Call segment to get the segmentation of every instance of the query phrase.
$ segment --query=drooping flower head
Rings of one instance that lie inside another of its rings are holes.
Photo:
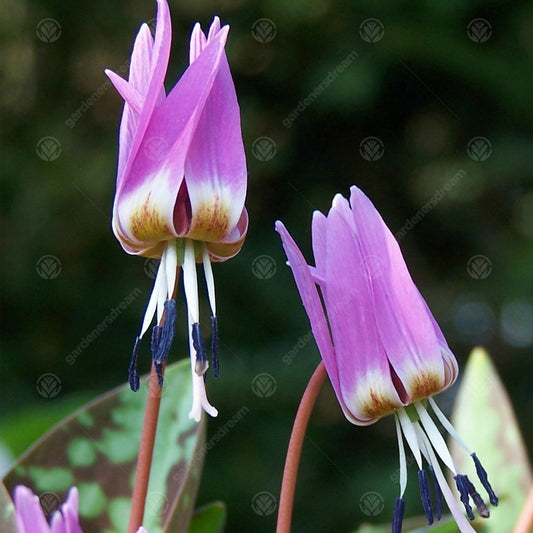
[[[419,486],[424,510],[429,523],[440,518],[443,495],[462,532],[474,531],[461,512],[444,478],[440,461],[453,472],[461,498],[470,519],[474,517],[469,501],[473,500],[481,516],[489,516],[487,507],[469,479],[457,471],[444,440],[428,412],[427,403],[444,427],[472,455],[478,475],[494,506],[498,502],[479,460],[462,442],[432,397],[451,385],[457,377],[458,365],[426,303],[411,278],[396,240],[369,199],[356,187],[352,187],[349,201],[337,194],[327,217],[318,211],[314,213],[312,224],[312,241],[315,266],[309,266],[296,244],[280,221],[276,224],[328,375],[346,418],[355,425],[368,425],[389,414],[394,414],[400,453],[400,497],[396,500],[392,532],[400,532],[404,506],[403,497],[407,482],[407,469],[404,448],[404,438],[413,454],[419,467]],[[432,506],[429,477],[434,480],[435,502]],[[428,464],[429,476],[423,465]]]
[[[125,101],[120,128],[118,167],[112,226],[115,234],[125,251],[131,254],[161,259],[152,294],[135,348],[130,367],[130,383],[134,389],[138,388],[138,378],[135,368],[138,346],[157,310],[157,324],[152,335],[152,357],[159,372],[166,359],[172,341],[175,312],[174,297],[177,267],[183,268],[188,314],[193,383],[193,405],[190,416],[199,421],[203,409],[216,417],[216,409],[209,404],[205,393],[204,376],[208,366],[200,330],[196,262],[203,263],[212,315],[212,339],[213,363],[217,374],[217,328],[214,286],[211,261],[225,261],[239,252],[246,236],[248,217],[244,206],[247,176],[238,102],[224,49],[229,27],[221,27],[216,16],[206,36],[196,23],[190,41],[190,65],[167,96],[164,86],[171,41],[171,23],[167,0],[157,0],[158,7],[155,37],[146,24],[142,25],[136,38],[131,57],[129,77],[127,81],[111,71],[105,72]]]

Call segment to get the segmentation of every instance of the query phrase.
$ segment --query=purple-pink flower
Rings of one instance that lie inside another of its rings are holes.
[[[469,519],[475,518],[469,500],[474,502],[481,517],[489,516],[488,508],[468,478],[458,472],[444,440],[429,413],[430,409],[444,427],[471,455],[478,475],[494,506],[498,500],[478,459],[461,440],[432,397],[451,385],[458,375],[458,364],[426,303],[411,278],[397,242],[371,202],[359,188],[353,186],[349,201],[336,194],[327,217],[318,211],[314,213],[312,224],[312,241],[315,266],[309,266],[293,239],[280,221],[276,224],[326,369],[340,405],[347,419],[357,425],[368,425],[389,414],[394,414],[400,454],[400,495],[396,501],[393,519],[393,532],[400,532],[404,506],[403,495],[408,481],[404,440],[417,461],[420,493],[425,513],[429,523],[441,516],[443,495],[462,533],[474,531],[462,513],[446,481],[441,466],[442,462],[452,473]],[[430,484],[432,477],[435,497],[432,502]]]
[[[76,487],[72,487],[69,492],[66,500],[59,509],[53,512],[50,524],[49,524],[42,510],[39,499],[30,489],[22,485],[17,485],[14,490],[15,517],[18,531],[18,533],[83,533],[78,521],[78,492]]]
[[[125,101],[120,128],[118,166],[112,225],[114,233],[127,253],[161,259],[153,291],[135,348],[130,367],[130,383],[134,389],[138,388],[138,378],[135,367],[138,345],[157,312],[157,325],[152,335],[152,357],[160,373],[172,341],[175,312],[174,296],[177,268],[183,267],[185,294],[187,300],[193,391],[192,418],[199,420],[203,409],[215,417],[217,412],[207,399],[204,384],[208,363],[200,331],[196,262],[203,263],[212,315],[212,358],[216,376],[218,346],[215,295],[211,261],[225,261],[239,252],[247,233],[248,217],[244,205],[247,183],[247,173],[240,121],[240,113],[233,82],[224,49],[229,27],[222,27],[216,16],[206,36],[196,23],[190,39],[190,65],[167,95],[164,87],[171,42],[171,22],[167,0],[157,0],[158,6],[155,37],[146,24],[142,25],[134,43],[128,81],[110,71],[105,72]]]
[[[28,487],[21,485],[17,485],[14,490],[15,519],[18,533],[83,533],[79,523],[78,510],[79,499],[77,487],[72,487],[69,491],[66,501],[62,504],[60,508],[53,513],[49,524],[44,514],[38,497]],[[144,527],[140,527],[136,533],[148,533]]]

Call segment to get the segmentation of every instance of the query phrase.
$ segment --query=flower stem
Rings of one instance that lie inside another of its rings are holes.
[[[289,443],[283,475],[276,533],[290,533],[295,489],[301,453],[307,427],[309,419],[317,397],[326,379],[327,375],[324,365],[321,361],[309,381],[300,403],[295,419]]]
[[[149,379],[149,387],[144,421],[137,463],[135,481],[133,492],[131,509],[128,533],[135,533],[142,525],[147,492],[150,474],[153,452],[160,406],[162,391],[159,387],[157,373],[153,362]],[[165,364],[161,371],[164,376]]]
[[[533,486],[529,492],[525,505],[519,518],[513,530],[513,533],[526,533],[530,532],[533,525]]]

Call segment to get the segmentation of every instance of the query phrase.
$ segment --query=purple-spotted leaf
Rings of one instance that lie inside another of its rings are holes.
[[[478,456],[488,474],[491,485],[500,499],[498,507],[490,507],[490,519],[482,521],[482,533],[499,533],[513,530],[513,526],[525,502],[526,496],[532,483],[532,476],[521,434],[506,391],[486,351],[481,348],[475,348],[470,355],[459,389],[452,416],[452,423],[463,440]],[[477,480],[474,465],[470,458],[456,443],[452,442],[450,448],[455,463],[458,469],[472,480]],[[486,501],[486,496],[479,487]]]
[[[0,482],[0,531],[4,533],[16,533],[16,527],[14,515],[14,508],[13,503],[4,485]]]
[[[100,531],[108,533],[123,533],[127,531],[135,469],[148,390],[146,377],[138,392],[134,393],[126,386],[122,386],[94,400],[54,427],[25,453],[3,480],[11,494],[14,486],[21,483],[27,485],[39,496],[43,510],[47,516],[54,510],[54,502],[64,501],[69,486],[75,485],[79,488],[80,510],[80,522],[84,531]],[[193,511],[205,450],[205,423],[198,424],[187,417],[190,409],[191,388],[189,360],[167,366],[165,375],[151,477],[147,495],[144,525],[150,533],[171,532],[187,532]]]

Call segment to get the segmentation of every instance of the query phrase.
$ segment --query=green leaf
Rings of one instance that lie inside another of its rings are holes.
[[[190,526],[189,533],[223,533],[226,519],[226,505],[222,502],[213,502],[196,510],[195,510]]]
[[[504,531],[511,531],[523,505],[532,482],[532,476],[523,441],[508,396],[486,351],[481,348],[475,348],[470,355],[463,377],[452,415],[452,422],[459,435],[471,450],[476,452],[489,476],[489,480],[500,500],[498,507],[490,507],[491,518],[482,521],[482,533],[500,533]],[[473,462],[463,448],[452,442],[450,448],[455,463],[458,469],[473,481],[477,479]],[[478,489],[483,496],[484,491],[478,482]]]
[[[4,533],[16,533],[16,525],[14,515],[14,508],[13,503],[4,485],[0,483],[0,530]]]
[[[460,533],[457,525],[450,515],[447,515],[442,517],[440,521],[428,526],[425,517],[419,516],[408,518],[403,521],[403,526],[402,530],[406,533]],[[391,523],[387,524],[381,525],[362,524],[354,533],[390,533],[391,527]],[[420,528],[420,524],[427,524]]]
[[[104,531],[108,533],[121,533],[127,531],[134,477],[148,391],[148,382],[146,378],[138,393],[131,392],[128,386],[122,386],[94,400],[54,427],[29,449],[13,467],[3,480],[11,493],[16,484],[25,484],[49,504],[42,507],[49,516],[65,498],[69,487],[74,484],[78,486],[80,497],[80,521],[84,531]],[[199,424],[188,419],[192,395],[189,360],[185,360],[166,368],[151,475],[146,500],[144,525],[150,533],[175,532],[187,532],[193,511],[205,452],[205,421]]]

